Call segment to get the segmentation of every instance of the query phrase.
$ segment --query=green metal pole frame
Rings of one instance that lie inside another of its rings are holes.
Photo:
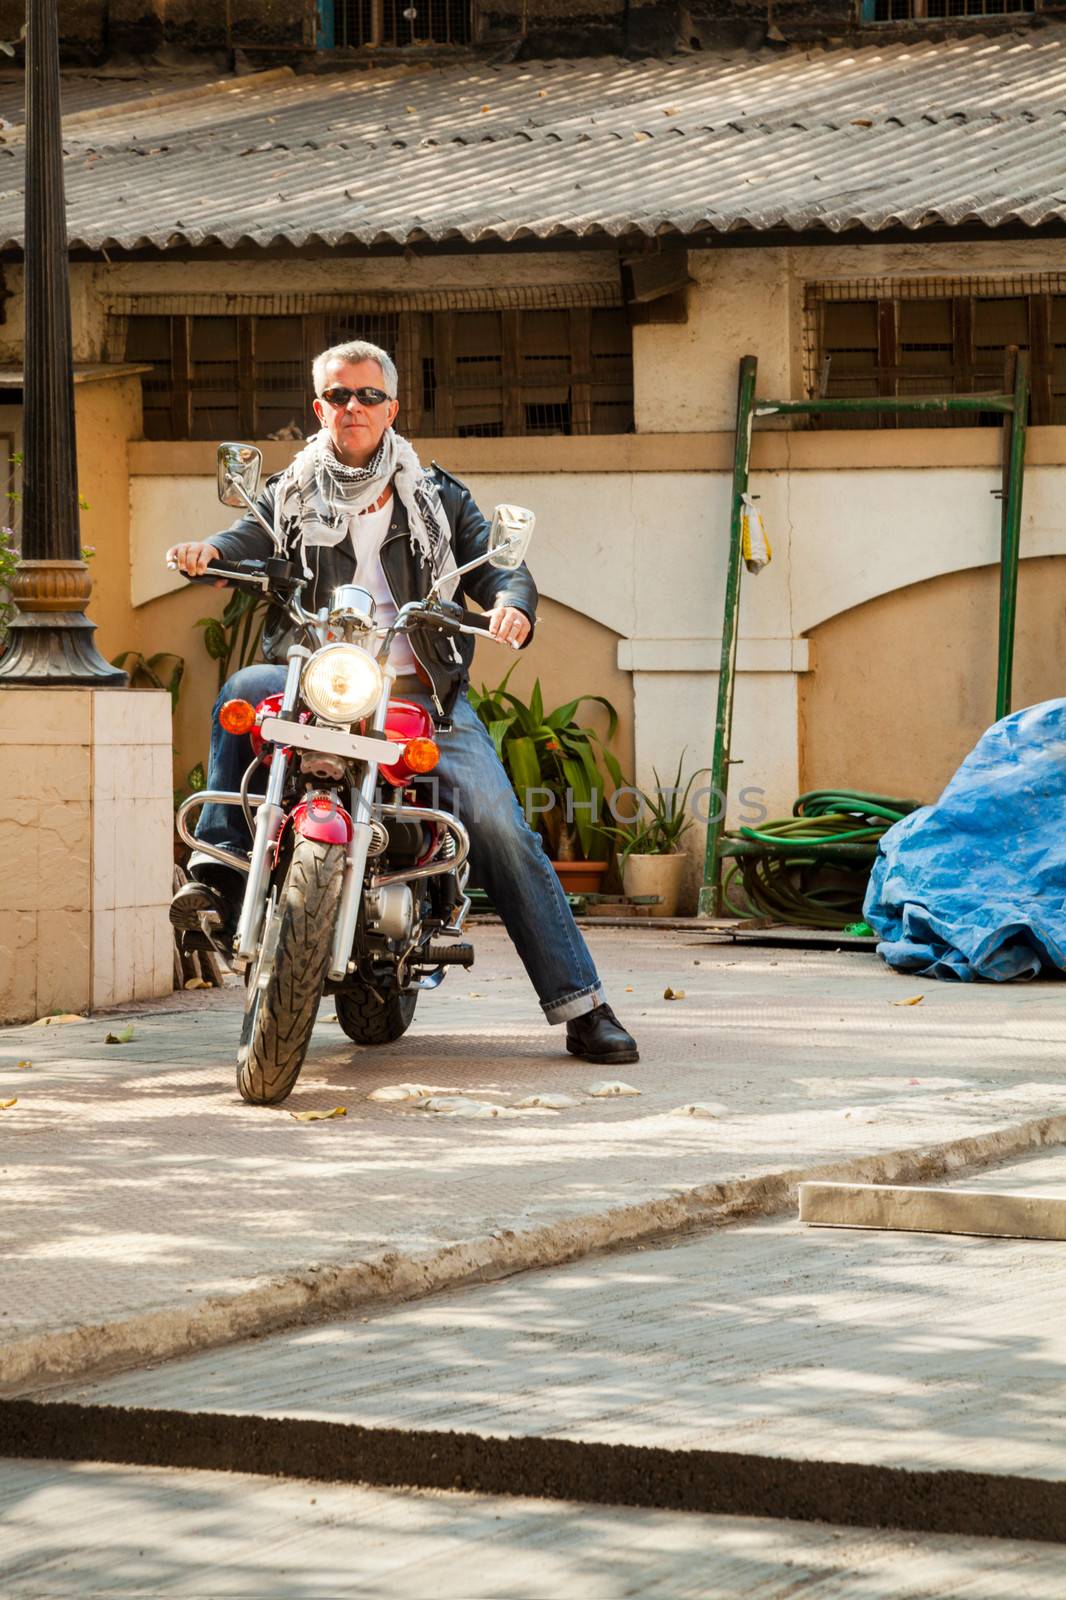
[[[996,721],[1007,715],[1011,708],[1023,483],[1029,395],[1029,353],[1018,351],[1015,363],[1012,407],[1006,427],[1009,431],[1005,452],[1005,480],[1002,504]]]
[[[720,845],[725,823],[740,598],[743,496],[748,492],[752,426],[754,413],[757,358],[748,354],[741,359],[738,383],[737,416],[731,496],[729,551],[721,647],[714,743],[711,772],[711,802],[707,832],[703,884],[699,892],[698,914],[704,917],[720,915]]]
[[[703,884],[699,892],[698,916],[721,915],[721,862],[729,773],[742,563],[741,511],[749,480],[753,418],[786,414],[956,413],[999,412],[1005,415],[1004,480],[1001,534],[999,634],[996,720],[1010,711],[1026,432],[1029,398],[1029,358],[1026,352],[1017,352],[1012,392],[996,395],[958,395],[935,397],[877,397],[776,401],[755,399],[757,357],[744,355],[740,363],[730,522],[730,536],[711,775],[713,803],[707,829]]]
[[[994,412],[1011,413],[1014,405],[1014,394],[993,395],[959,395],[936,397],[880,397],[823,399],[792,401],[757,400],[755,404],[755,416],[799,414],[940,413],[968,412],[983,413]]]

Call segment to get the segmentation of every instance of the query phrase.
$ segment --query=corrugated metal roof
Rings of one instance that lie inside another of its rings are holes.
[[[92,248],[289,242],[382,244],[745,230],[840,231],[1015,222],[1034,227],[1066,216],[1066,26],[945,42],[738,54],[695,53],[663,61],[592,60],[495,66],[395,67],[300,76],[281,70],[79,111],[65,122],[70,244]],[[22,134],[12,128],[0,143],[0,242],[17,243],[22,233]]]
[[[158,96],[204,85],[217,79],[217,72],[195,67],[180,71],[172,69],[157,69],[146,72],[133,63],[109,70],[74,70],[63,73],[62,101],[67,116],[90,109],[94,110],[128,101]],[[21,125],[25,119],[25,93],[23,72],[9,66],[0,70],[0,125]]]

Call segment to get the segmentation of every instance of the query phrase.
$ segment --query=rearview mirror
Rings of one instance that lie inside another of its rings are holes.
[[[514,570],[522,564],[528,549],[535,526],[535,515],[531,510],[519,506],[503,504],[495,508],[490,529],[489,544],[489,562],[495,568],[503,570]]]
[[[222,503],[234,508],[247,509],[249,501],[254,501],[259,483],[262,465],[262,455],[258,448],[245,444],[228,442],[219,444],[217,455],[217,471],[218,497]]]

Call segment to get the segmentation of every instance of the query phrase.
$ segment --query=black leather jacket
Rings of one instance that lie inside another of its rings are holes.
[[[468,635],[450,639],[433,629],[418,629],[410,635],[413,651],[429,678],[442,716],[449,717],[457,697],[467,686],[475,641]],[[424,597],[432,583],[428,565],[417,561],[411,546],[407,513],[397,494],[393,496],[392,520],[381,551],[382,565],[396,606]],[[487,551],[489,526],[466,486],[434,463],[432,471],[452,532],[452,545],[456,566],[461,566]],[[463,576],[453,597],[461,604],[467,595],[485,610],[504,604],[514,606],[535,623],[538,592],[526,565],[512,571],[500,571],[487,564]],[[308,549],[308,563],[314,575],[310,590],[304,590],[303,603],[311,610],[327,603],[334,587],[355,581],[355,562],[349,541],[335,547],[315,546]],[[225,531],[209,538],[224,559],[263,559],[274,553],[269,536],[248,512]],[[269,612],[263,638],[263,653],[266,660],[283,661],[292,636],[288,616],[278,607]],[[269,525],[274,522],[274,487],[281,473],[269,478],[256,504]]]

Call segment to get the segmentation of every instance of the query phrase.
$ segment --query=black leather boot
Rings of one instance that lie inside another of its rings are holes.
[[[214,948],[228,954],[238,921],[243,890],[242,880],[237,873],[224,867],[215,870],[198,867],[193,870],[204,875],[192,877],[173,895],[169,915],[171,924],[183,934],[182,944],[186,950]]]
[[[621,1024],[609,1006],[602,1004],[566,1023],[566,1049],[572,1054],[597,1064],[624,1064],[639,1061],[639,1053],[634,1039]]]

